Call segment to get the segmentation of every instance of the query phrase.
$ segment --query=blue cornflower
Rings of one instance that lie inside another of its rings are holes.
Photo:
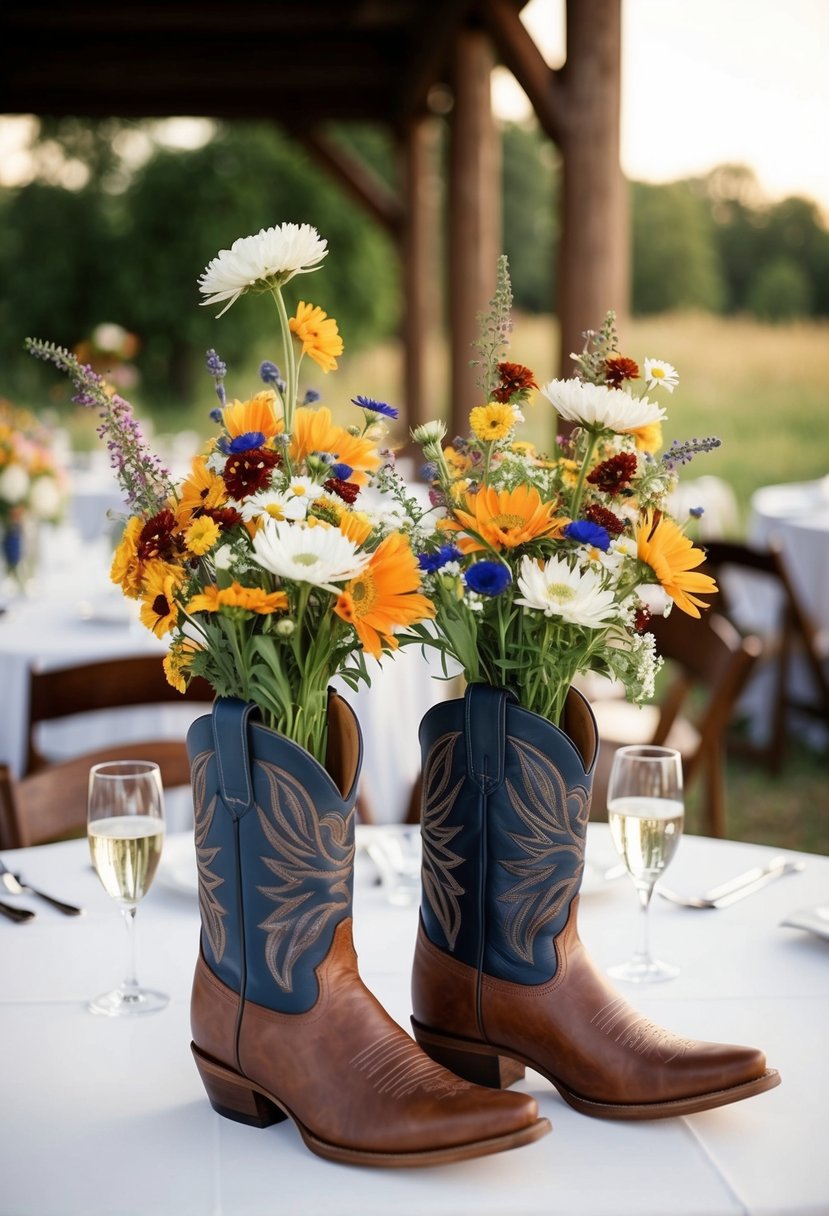
[[[470,590],[479,594],[494,597],[502,594],[512,581],[512,576],[510,570],[500,562],[482,560],[475,563],[468,568],[465,574],[465,583]]]
[[[263,383],[267,384],[274,385],[280,393],[284,393],[286,388],[286,384],[281,375],[280,370],[276,364],[269,360],[265,360],[260,364],[259,371],[259,376]]]
[[[564,534],[567,538],[576,542],[593,546],[603,551],[607,551],[610,544],[610,536],[606,529],[588,520],[578,520],[572,522],[565,527]]]
[[[359,394],[357,397],[351,399],[352,403],[368,411],[394,419],[398,418],[400,410],[387,404]]]
[[[692,518],[697,519],[701,518],[704,514],[705,508],[701,506],[689,508],[689,513]]]
[[[330,475],[340,480],[347,481],[351,476],[353,472],[353,468],[345,463],[335,463],[330,466]]]
[[[308,405],[313,404],[320,400],[321,395],[319,391],[312,388],[306,390],[303,400],[303,405]]]
[[[223,416],[222,408],[216,407],[210,411],[209,416],[210,420],[215,423],[221,423]]]
[[[225,450],[231,454],[236,454],[256,449],[262,447],[265,441],[265,435],[261,432],[248,432],[233,438],[226,446]]]
[[[434,573],[450,562],[460,559],[462,553],[455,546],[447,544],[443,546],[436,552],[432,553],[424,552],[419,554],[417,559],[420,569],[427,573]]]
[[[426,463],[421,466],[420,473],[421,479],[426,482],[431,482],[436,479],[438,470],[436,464],[432,463]]]

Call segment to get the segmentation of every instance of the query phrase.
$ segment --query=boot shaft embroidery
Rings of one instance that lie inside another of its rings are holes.
[[[222,848],[206,845],[217,803],[217,794],[207,801],[206,772],[208,764],[214,755],[214,751],[205,751],[198,754],[193,761],[191,770],[194,810],[194,835],[198,876],[199,904],[204,934],[215,961],[218,965],[223,958],[227,942],[224,920],[227,913],[216,892],[226,881],[211,869]]]
[[[447,823],[465,780],[463,775],[452,784],[454,753],[461,732],[454,732],[439,739],[431,750],[423,774],[422,840],[423,844],[422,880],[424,893],[443,931],[450,948],[454,948],[461,925],[461,911],[460,898],[466,893],[452,872],[465,860],[450,848],[451,843],[461,830],[461,825],[453,826]]]

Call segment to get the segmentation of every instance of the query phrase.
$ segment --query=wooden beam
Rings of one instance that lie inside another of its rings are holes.
[[[525,92],[545,133],[557,144],[561,143],[568,116],[567,97],[556,72],[550,69],[520,18],[517,9],[507,0],[484,0],[483,9],[485,20],[500,58]]]
[[[427,109],[429,91],[450,65],[453,40],[473,0],[444,0],[441,4],[435,6],[428,19],[428,35],[421,38],[413,45],[403,74],[398,93],[398,117],[405,121],[410,117],[415,117]]]
[[[451,137],[449,187],[449,313],[452,348],[451,394],[449,436],[468,431],[468,411],[481,401],[475,371],[469,365],[475,354],[473,344],[478,335],[477,314],[485,309],[495,289],[497,260],[500,250],[500,152],[491,108],[490,79],[493,63],[492,45],[486,33],[476,30],[461,30],[456,39],[453,70],[454,106],[451,116]]]
[[[295,138],[324,169],[342,186],[346,193],[367,211],[389,234],[393,239],[398,239],[402,230],[404,218],[404,208],[399,197],[357,153],[334,141],[319,129],[292,132]]]
[[[614,309],[623,325],[629,305],[629,254],[628,189],[620,167],[621,21],[621,0],[567,0],[567,61],[565,79],[568,101],[568,120],[562,131],[563,184],[562,195],[562,235],[559,247],[558,313],[561,331],[561,376],[571,375],[574,367],[569,353],[582,350],[584,330],[599,327],[608,309]]]

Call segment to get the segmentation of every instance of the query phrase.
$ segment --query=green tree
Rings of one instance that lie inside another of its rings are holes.
[[[808,316],[811,311],[811,287],[808,276],[795,260],[786,256],[779,256],[759,267],[749,285],[746,301],[748,309],[757,316],[773,321],[783,321]]]
[[[503,198],[503,250],[508,256],[515,304],[518,308],[530,312],[550,312],[554,306],[556,283],[556,250],[559,237],[558,188],[558,154],[554,146],[535,123],[505,125],[502,132]]]
[[[717,311],[723,306],[724,290],[708,208],[686,183],[677,182],[668,185],[632,184],[632,307],[636,313],[654,313],[674,309],[690,308]]]

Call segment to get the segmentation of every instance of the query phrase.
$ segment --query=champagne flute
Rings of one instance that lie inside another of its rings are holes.
[[[87,1006],[93,1013],[111,1016],[133,1015],[154,1012],[165,1007],[169,999],[166,994],[141,987],[136,977],[135,918],[138,904],[150,887],[160,859],[164,835],[164,803],[160,769],[156,763],[148,761],[114,761],[94,765],[90,770],[88,803],[87,832],[93,865],[106,892],[119,903],[126,924],[129,946],[127,975],[119,987],[96,997]]]
[[[679,752],[671,748],[638,745],[622,747],[615,753],[608,787],[607,802],[609,824],[613,841],[633,881],[640,903],[640,943],[628,962],[609,968],[609,974],[615,978],[637,983],[662,981],[673,978],[680,972],[677,966],[652,958],[649,946],[649,908],[655,884],[673,857],[682,834],[684,817],[682,762]]]

